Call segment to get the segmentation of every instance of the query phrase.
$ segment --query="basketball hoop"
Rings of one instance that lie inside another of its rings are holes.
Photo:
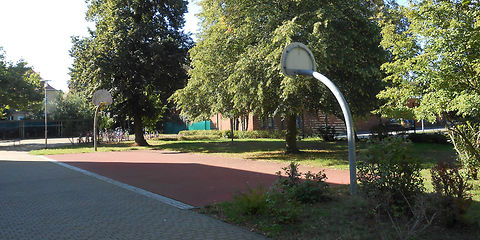
[[[93,103],[97,106],[96,109],[94,119],[94,127],[93,131],[94,139],[94,151],[97,151],[97,135],[96,131],[97,119],[98,112],[101,107],[105,105],[110,105],[114,102],[111,95],[108,91],[104,89],[101,89],[96,91],[93,95],[92,99]]]
[[[339,89],[333,82],[323,75],[315,71],[316,67],[314,56],[307,46],[301,43],[295,42],[288,45],[283,51],[281,59],[281,69],[284,75],[291,77],[298,75],[304,75],[313,77],[325,84],[334,95],[339,103],[342,110],[347,128],[347,134],[349,153],[350,183],[350,191],[352,195],[356,193],[356,181],[355,146],[355,139],[353,135],[354,134],[353,121],[350,110],[347,103]]]

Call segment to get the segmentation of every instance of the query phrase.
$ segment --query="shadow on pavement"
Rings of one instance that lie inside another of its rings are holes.
[[[249,188],[255,188],[261,185],[268,187],[279,177],[275,175],[221,167],[198,164],[188,164],[184,163],[180,164],[170,163],[132,163],[110,162],[63,162],[65,163],[136,187],[170,198],[198,207],[219,202],[231,200],[233,195],[238,192],[245,192]]]
[[[45,139],[17,139],[15,140],[0,140],[0,151],[12,151],[27,152],[32,150],[45,149]],[[66,138],[55,138],[47,140],[47,148],[55,148],[68,145],[73,145],[70,139]]]

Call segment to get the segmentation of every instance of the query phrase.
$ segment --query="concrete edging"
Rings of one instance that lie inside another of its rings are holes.
[[[171,206],[184,210],[194,209],[195,207],[173,199],[154,193],[147,191],[143,189],[120,182],[100,175],[80,168],[69,165],[68,164],[51,159],[45,156],[38,156],[48,161],[61,166],[81,173],[98,179],[112,184],[125,189],[156,200]]]

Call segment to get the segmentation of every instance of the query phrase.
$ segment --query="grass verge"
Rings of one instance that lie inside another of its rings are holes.
[[[296,221],[282,224],[265,214],[240,215],[233,211],[239,203],[234,201],[207,206],[197,211],[230,223],[239,225],[251,231],[254,231],[275,239],[395,239],[401,239],[397,231],[389,219],[380,219],[372,212],[368,206],[367,201],[360,196],[350,196],[348,186],[336,186],[330,188],[328,194],[332,197],[330,201],[308,204],[302,204],[298,206],[298,216]],[[416,233],[416,238],[411,239],[443,239],[447,240],[468,239],[478,239],[480,232],[480,226],[470,225],[467,223],[459,224],[452,228],[447,228],[435,226],[430,227],[425,231]],[[401,223],[407,225],[408,223]]]
[[[98,151],[103,152],[112,151],[151,150],[166,150],[182,152],[209,154],[215,154],[230,157],[235,157],[253,160],[289,162],[296,161],[304,165],[341,169],[348,169],[348,149],[346,141],[325,142],[317,138],[309,138],[297,142],[298,146],[303,152],[299,154],[284,154],[285,144],[284,140],[280,139],[236,139],[233,143],[227,139],[182,141],[174,140],[148,140],[151,146],[147,147],[132,146],[133,142],[127,142],[107,144],[99,144]],[[418,143],[412,145],[412,151],[422,159],[424,164],[424,168],[429,168],[435,164],[438,160],[444,160],[455,159],[455,153],[451,145],[437,144],[428,144]],[[67,154],[94,152],[92,144],[76,144],[55,148],[30,151],[30,153],[36,155],[44,155]],[[362,151],[366,146],[366,142],[359,142],[357,145],[357,151]]]

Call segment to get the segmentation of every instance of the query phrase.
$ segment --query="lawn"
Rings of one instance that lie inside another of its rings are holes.
[[[227,139],[178,141],[176,140],[149,140],[151,147],[142,147],[132,146],[133,142],[129,142],[109,144],[100,144],[97,151],[117,151],[144,150],[148,149],[153,150],[166,150],[184,152],[221,155],[241,158],[253,160],[274,161],[288,162],[293,161],[297,161],[304,165],[318,166],[327,168],[348,169],[348,150],[346,141],[325,142],[317,138],[308,138],[297,142],[298,146],[302,153],[288,155],[284,154],[285,142],[281,139],[236,139],[233,143]],[[455,153],[452,146],[439,144],[412,144],[412,151],[418,156],[423,159],[424,167],[429,168],[435,164],[437,160],[450,160],[455,159]],[[31,151],[32,154],[39,155],[45,155],[93,152],[93,147],[89,144],[77,144],[56,148]],[[357,143],[357,151],[362,151],[366,145],[364,141]]]

